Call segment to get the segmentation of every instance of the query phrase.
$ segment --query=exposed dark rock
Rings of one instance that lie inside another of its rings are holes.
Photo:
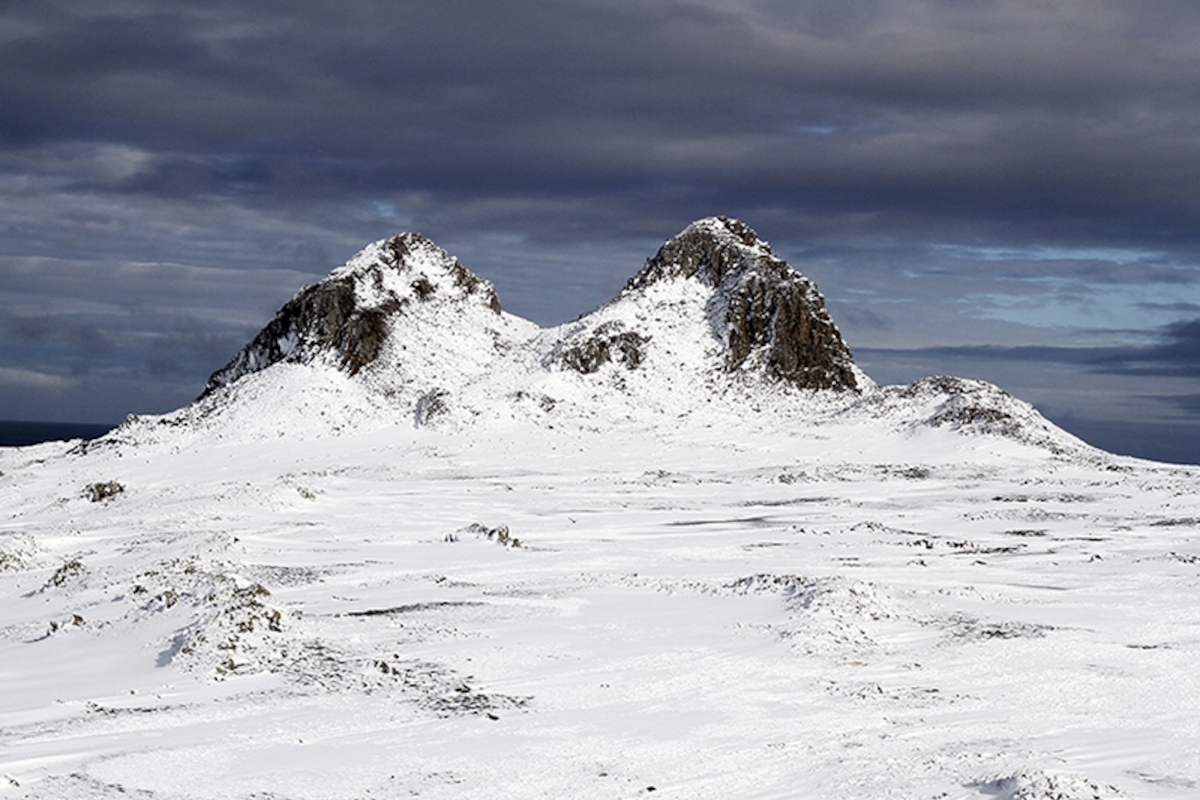
[[[443,389],[438,388],[430,391],[425,394],[418,400],[415,413],[415,422],[418,427],[425,425],[435,419],[448,413],[449,409],[450,393]]]
[[[580,343],[564,348],[561,357],[562,364],[583,374],[590,374],[596,372],[605,364],[615,360],[623,364],[629,369],[636,369],[643,361],[645,345],[649,342],[649,338],[635,332],[621,330],[622,324],[614,321],[602,324],[596,328],[588,339]]]
[[[661,280],[696,278],[715,290],[708,309],[715,333],[727,346],[726,368],[733,371],[746,366],[759,366],[769,375],[805,389],[858,390],[853,359],[814,284],[776,256],[748,225],[728,217],[701,219],[665,244],[627,284],[624,292],[640,291]]]
[[[625,291],[644,287],[663,279],[700,277],[705,284],[716,287],[720,285],[726,275],[744,260],[746,254],[737,246],[756,247],[769,254],[769,244],[758,239],[757,234],[747,225],[739,220],[723,217],[708,220],[701,220],[691,225],[678,235],[667,241],[642,269],[627,282]]]
[[[87,570],[78,558],[72,558],[58,568],[44,586],[43,590],[50,587],[61,587],[68,583],[77,579],[86,574]]]
[[[114,481],[92,483],[85,487],[85,494],[91,502],[100,502],[115,497],[124,492],[125,487],[117,481]]]
[[[428,299],[435,291],[435,286],[423,277],[412,284],[412,288],[419,298],[423,300]]]
[[[327,279],[305,288],[281,308],[274,318],[231,362],[211,376],[205,390],[205,395],[245,374],[284,360],[306,360],[314,349],[326,349],[336,355],[340,367],[353,375],[376,358],[386,337],[386,317],[404,307],[398,300],[387,307],[358,309],[352,278]]]
[[[498,296],[491,284],[484,281],[464,267],[455,258],[451,270],[456,284],[465,290],[467,294],[475,294],[483,289],[489,307],[498,314],[502,312],[502,308]]]

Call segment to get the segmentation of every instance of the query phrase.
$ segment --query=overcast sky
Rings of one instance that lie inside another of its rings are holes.
[[[860,365],[885,384],[943,372],[993,380],[1091,442],[1123,452],[1200,463],[1200,5],[1193,0],[603,0],[231,2],[0,0],[0,418],[103,422],[180,407],[293,294],[372,241],[402,230],[422,231],[496,285],[505,309],[548,325],[570,319],[609,299],[665,239],[701,215],[726,214],[745,220],[821,288]]]

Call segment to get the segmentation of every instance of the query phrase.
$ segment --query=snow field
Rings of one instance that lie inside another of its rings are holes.
[[[640,797],[1191,797],[1200,774],[1200,695],[1192,669],[1200,637],[1193,611],[1200,565],[1194,471],[1116,459],[1061,458],[1007,440],[934,431],[911,437],[865,423],[776,431],[694,427],[574,432],[519,426],[467,436],[412,426],[331,438],[185,446],[161,444],[61,456],[51,447],[0,452],[4,510],[0,660],[5,678],[0,767],[13,797]],[[94,481],[119,481],[125,491],[94,503],[82,491]]]

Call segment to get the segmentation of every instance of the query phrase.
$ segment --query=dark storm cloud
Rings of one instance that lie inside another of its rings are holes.
[[[1165,341],[1142,352],[1130,354],[1112,364],[1110,368],[1114,371],[1130,374],[1145,374],[1184,377],[1200,377],[1200,318],[1173,324],[1165,329]]]
[[[1200,17],[1195,4],[1104,2],[1029,3],[855,2],[634,3],[542,2],[495,3],[232,3],[11,4],[0,12],[6,32],[0,52],[0,131],[13,146],[35,147],[53,141],[108,140],[144,148],[152,157],[122,188],[149,193],[229,192],[250,203],[287,204],[303,189],[337,196],[416,189],[453,199],[484,194],[624,199],[629,210],[620,222],[630,233],[641,232],[645,209],[668,203],[673,220],[696,215],[698,206],[781,207],[820,216],[850,209],[876,215],[870,224],[904,230],[929,215],[981,225],[993,236],[1020,224],[1023,238],[1147,240],[1195,246],[1200,147],[1195,135],[1200,66],[1191,45]]]
[[[187,318],[174,321],[168,330],[156,333],[149,337],[143,350],[144,365],[148,374],[157,378],[168,377],[183,379],[193,379],[198,374],[211,373],[230,359],[249,337],[235,335],[223,330],[213,330],[211,325],[204,324],[197,320]]]
[[[55,369],[64,374],[77,375],[117,368],[146,376],[193,376],[204,371],[211,372],[240,347],[251,330],[233,332],[215,321],[203,322],[185,315],[173,315],[164,320],[131,310],[124,314],[82,313],[49,313],[41,316],[8,318],[0,328],[7,337],[24,345],[22,367],[30,369]]]
[[[75,323],[61,323],[47,317],[16,317],[8,321],[5,326],[9,334],[18,341],[31,344],[44,344],[58,339],[91,357],[113,352],[114,346],[107,333],[94,325]]]
[[[1162,401],[1167,402],[1191,414],[1200,414],[1200,393],[1194,393],[1182,395],[1174,395],[1157,398]]]

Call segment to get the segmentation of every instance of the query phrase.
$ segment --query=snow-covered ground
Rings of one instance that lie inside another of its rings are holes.
[[[214,378],[198,403],[162,417],[135,419],[99,441],[0,450],[0,797],[78,800],[325,800],[331,798],[911,798],[1049,800],[1200,797],[1200,495],[1200,470],[1104,455],[1049,424],[1031,407],[982,382],[933,377],[906,387],[878,387],[856,368],[814,289],[736,221],[710,219],[688,226],[606,307],[551,331],[500,312],[492,288],[419,236],[378,242],[323,283],[302,292]]]
[[[318,439],[108,447],[68,456],[61,445],[0,451],[0,597],[0,785],[8,796],[46,798],[680,797],[965,798],[1196,797],[1200,780],[1199,502],[1196,470],[1099,456],[1061,455],[1003,439],[934,429],[906,435],[870,419],[818,426],[751,419],[729,427],[689,421],[674,429],[631,425],[602,432],[524,424],[467,434],[411,425]],[[87,487],[112,482],[124,490],[93,502]]]

